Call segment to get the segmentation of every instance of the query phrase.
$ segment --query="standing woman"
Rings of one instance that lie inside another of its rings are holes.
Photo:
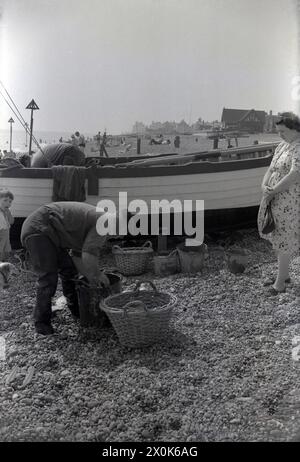
[[[270,295],[276,295],[281,292],[285,291],[286,283],[290,282],[289,273],[289,266],[293,257],[299,255],[300,247],[300,120],[294,113],[283,113],[280,120],[276,124],[278,132],[283,141],[278,146],[275,151],[271,164],[264,177],[262,184],[263,196],[258,215],[258,228],[261,237],[270,241],[276,253],[278,261],[278,275],[269,282],[274,285],[268,290]],[[262,234],[262,225],[267,204],[270,202],[275,225],[275,229],[270,234]],[[268,285],[267,281],[264,285]]]

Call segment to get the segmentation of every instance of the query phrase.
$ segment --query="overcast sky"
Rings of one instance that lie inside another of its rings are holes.
[[[24,109],[33,97],[41,109],[35,113],[35,130],[79,131],[92,133],[106,129],[112,134],[130,130],[135,121],[151,122],[171,120],[192,122],[201,117],[207,120],[220,119],[223,107],[280,111],[297,108],[291,97],[292,78],[300,73],[297,61],[298,29],[297,0],[0,0],[2,15],[0,22],[0,77],[25,118],[29,120],[29,112]],[[7,128],[7,120],[12,115],[0,96],[0,128]]]

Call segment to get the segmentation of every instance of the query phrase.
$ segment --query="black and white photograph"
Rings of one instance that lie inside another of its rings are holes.
[[[300,0],[0,0],[0,443],[94,443],[98,456],[134,459],[141,457],[199,457],[204,443],[300,442]]]

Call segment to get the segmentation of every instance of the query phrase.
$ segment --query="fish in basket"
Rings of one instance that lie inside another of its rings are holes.
[[[100,307],[106,313],[115,330],[121,344],[128,347],[140,347],[147,346],[165,339],[165,335],[168,330],[174,307],[177,302],[176,297],[165,292],[160,292],[153,283],[152,281],[139,281],[134,290],[110,296],[100,302]],[[147,283],[151,285],[151,290],[139,290],[142,283]]]
[[[153,253],[152,243],[148,240],[143,246],[139,247],[128,247],[122,248],[116,245],[112,247],[112,252],[114,256],[116,265],[121,274],[128,276],[131,275],[138,275],[142,274],[146,272],[149,261],[152,257]]]

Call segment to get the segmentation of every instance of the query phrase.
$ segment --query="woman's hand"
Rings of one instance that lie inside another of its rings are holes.
[[[263,199],[268,203],[272,200],[275,195],[274,189],[268,186],[265,186],[263,189]]]

